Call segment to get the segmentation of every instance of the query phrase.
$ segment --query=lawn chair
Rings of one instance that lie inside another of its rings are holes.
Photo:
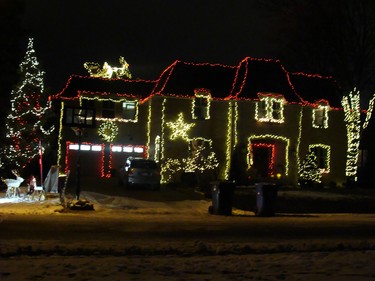
[[[59,171],[58,166],[54,165],[52,165],[48,173],[46,178],[41,186],[37,186],[36,183],[32,193],[31,194],[31,199],[33,200],[38,199],[40,202],[40,200],[44,200],[46,197],[46,193],[57,193],[58,191],[58,181]]]
[[[34,190],[31,195],[31,199],[34,200],[35,198],[36,197],[40,202],[40,200],[44,200],[45,198],[45,194],[44,187],[42,186],[36,186],[35,185]]]

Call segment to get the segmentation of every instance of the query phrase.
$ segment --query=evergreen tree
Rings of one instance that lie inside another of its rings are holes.
[[[3,152],[4,159],[8,165],[16,167],[25,167],[40,151],[40,142],[55,129],[52,127],[47,130],[42,127],[47,119],[46,115],[51,106],[51,102],[44,97],[44,71],[41,70],[35,54],[33,46],[33,39],[30,37],[25,56],[19,66],[20,74],[20,81],[11,94],[11,111],[6,120],[6,134],[7,144]]]
[[[317,165],[317,158],[314,152],[310,151],[306,156],[304,160],[303,160],[299,169],[299,181],[301,185],[311,185],[315,183],[320,183],[321,181],[321,173]]]

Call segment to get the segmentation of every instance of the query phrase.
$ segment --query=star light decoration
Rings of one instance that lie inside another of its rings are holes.
[[[173,122],[169,122],[168,121],[167,126],[171,128],[172,132],[171,136],[170,134],[170,139],[173,140],[174,140],[180,137],[181,138],[185,140],[187,140],[189,139],[188,135],[188,131],[196,124],[192,123],[186,123],[184,120],[183,113],[179,113],[177,121]]]

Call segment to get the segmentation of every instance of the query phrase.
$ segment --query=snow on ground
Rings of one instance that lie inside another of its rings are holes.
[[[199,241],[189,246],[196,250],[179,252],[171,245],[155,244],[153,251],[129,248],[129,254],[123,254],[119,251],[106,252],[94,245],[90,252],[80,252],[79,248],[72,252],[62,249],[54,251],[55,244],[48,245],[48,241],[24,241],[25,248],[18,248],[19,254],[0,257],[0,280],[79,280],[83,281],[104,280],[149,280],[153,281],[184,280],[204,281],[237,280],[323,280],[342,281],[349,280],[364,281],[375,280],[375,245],[362,240],[362,246],[352,248],[339,245],[333,248],[318,246],[306,249],[306,244],[283,245],[276,251],[255,251],[256,246],[228,244],[225,247],[232,247],[229,251],[225,251],[223,245],[216,245],[212,251],[212,246]],[[189,200],[147,201],[124,196],[117,196],[85,191],[81,193],[81,198],[86,199],[93,203],[95,208],[94,215],[101,217],[111,217],[124,214],[141,215],[166,215],[171,214],[199,217],[207,214],[207,210],[211,202],[207,200]],[[10,215],[42,215],[65,216],[57,194],[49,194],[46,200],[32,200],[26,197],[8,199],[0,192],[0,222]],[[49,252],[38,253],[36,249],[42,245],[46,249],[53,249]],[[234,214],[246,214],[241,210],[234,210]],[[269,249],[275,249],[272,245]]]
[[[121,210],[125,211],[129,214],[192,214],[192,215],[207,214],[208,208],[211,203],[206,200],[186,200],[161,202],[145,201],[127,197],[108,195],[92,192],[82,192],[80,198],[94,204],[95,214],[102,216],[107,215],[112,217],[119,213]],[[0,197],[0,214],[22,214],[27,215],[38,214],[43,215],[58,214],[64,210],[57,195],[53,194],[47,195],[47,200],[32,200],[28,197],[21,195],[21,197],[11,198]]]
[[[82,256],[73,257],[61,256],[51,256],[47,258],[38,256],[34,257],[22,256],[11,259],[7,261],[0,260],[0,280],[52,280],[56,281],[71,280],[91,281],[100,280],[116,281],[125,280],[146,280],[155,281],[184,280],[198,281],[243,280],[295,280],[314,281],[319,280],[342,281],[350,280],[361,281],[371,281],[375,279],[373,263],[375,252],[323,252],[260,254],[213,256],[175,256],[171,255],[149,256],[125,256],[117,257],[99,256],[95,258]]]

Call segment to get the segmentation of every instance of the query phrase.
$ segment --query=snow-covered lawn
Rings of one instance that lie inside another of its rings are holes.
[[[199,281],[240,280],[335,280],[339,281],[352,280],[366,281],[375,280],[375,241],[352,241],[345,243],[329,241],[287,241],[275,243],[238,243],[234,240],[223,243],[212,243],[202,240],[183,242],[183,240],[173,241],[149,241],[142,247],[136,244],[122,245],[111,245],[111,241],[104,243],[98,239],[97,243],[57,246],[55,240],[30,240],[26,239],[21,241],[0,241],[0,247],[4,247],[0,259],[0,280],[111,280],[152,280],[156,281],[173,280],[195,280]],[[83,191],[80,197],[93,203],[96,211],[83,211],[82,216],[92,216],[102,219],[116,219],[125,215],[129,218],[142,216],[149,219],[153,217],[172,218],[176,220],[190,218],[192,222],[207,218],[210,200],[186,198],[186,201],[178,194],[178,200],[173,200],[173,196],[167,200],[146,200],[123,196],[108,195],[96,192]],[[72,215],[69,211],[65,213],[57,195],[49,194],[46,200],[39,201],[26,198],[6,199],[0,192],[0,232],[2,221],[12,216],[32,215],[38,217],[52,216],[57,218]],[[242,216],[253,216],[254,212],[234,209],[234,217],[216,216],[212,219],[217,223],[224,222],[234,219],[243,224]],[[374,216],[367,216],[370,221]],[[334,221],[331,215],[328,220]]]

